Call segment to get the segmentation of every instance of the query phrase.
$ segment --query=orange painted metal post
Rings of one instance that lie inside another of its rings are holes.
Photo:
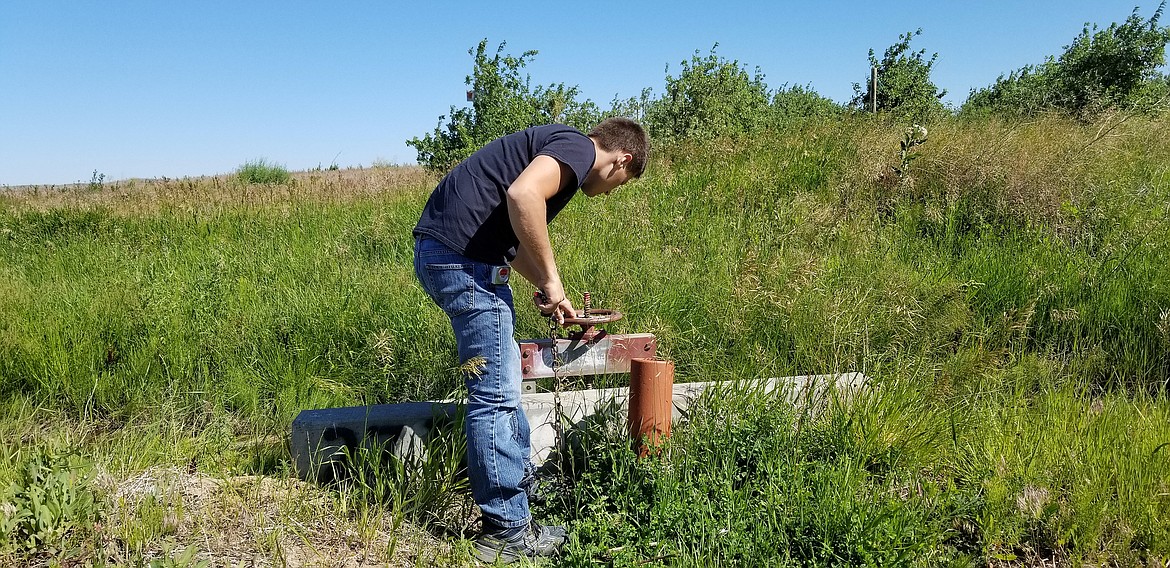
[[[634,449],[640,457],[644,457],[657,448],[670,437],[672,413],[674,365],[672,361],[657,359],[632,359],[631,364],[631,380],[629,392],[629,405],[628,426],[630,435],[633,439]]]

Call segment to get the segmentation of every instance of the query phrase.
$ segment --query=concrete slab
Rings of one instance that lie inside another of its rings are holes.
[[[293,422],[290,443],[295,467],[300,478],[326,482],[335,476],[334,465],[359,447],[387,452],[400,459],[411,460],[420,458],[432,431],[452,424],[457,418],[458,407],[453,400],[311,410],[302,411]],[[788,401],[797,405],[824,400],[827,392],[834,390],[848,396],[865,385],[866,378],[861,372],[836,375],[797,376],[738,382],[699,382],[674,384],[673,405],[673,423],[684,421],[690,403],[712,386],[738,390],[758,389],[764,392],[783,394]],[[623,425],[628,405],[628,387],[564,392],[560,395],[564,424],[568,427],[579,426],[600,411],[617,412]],[[548,459],[556,445],[555,395],[551,393],[522,394],[522,407],[528,419],[532,435],[532,460],[538,466]]]

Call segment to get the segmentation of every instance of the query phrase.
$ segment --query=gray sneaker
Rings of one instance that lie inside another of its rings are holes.
[[[559,554],[567,536],[567,530],[561,526],[545,526],[533,521],[522,530],[487,530],[473,541],[473,553],[478,560],[485,562],[494,562],[499,561],[506,564],[514,563],[523,558],[553,557]]]
[[[544,530],[554,537],[559,539],[563,542],[567,541],[567,528],[561,525],[543,525],[533,521],[533,525],[539,529],[537,530]]]

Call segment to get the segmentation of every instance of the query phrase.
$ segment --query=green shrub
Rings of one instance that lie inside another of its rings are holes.
[[[1165,48],[1170,39],[1170,27],[1159,27],[1158,22],[1165,7],[1164,0],[1148,20],[1140,18],[1137,7],[1123,24],[1113,23],[1104,31],[1088,23],[1057,58],[1050,58],[1043,64],[1025,67],[1005,77],[1001,76],[989,87],[972,92],[961,109],[966,115],[993,112],[1021,115],[1029,115],[1046,110],[1059,110],[1081,115],[1102,109],[1117,107],[1150,110],[1160,103],[1165,103],[1165,78],[1157,71],[1165,62]]]
[[[289,183],[291,177],[285,166],[269,162],[265,159],[262,158],[246,162],[237,169],[237,177],[243,183],[272,185]]]
[[[505,43],[500,43],[494,55],[487,54],[488,39],[483,39],[476,48],[467,51],[474,59],[473,72],[464,79],[473,98],[470,107],[450,107],[449,115],[439,117],[439,123],[432,133],[410,139],[406,143],[416,149],[418,162],[429,170],[444,172],[495,138],[539,124],[562,123],[586,130],[600,120],[600,111],[591,100],[578,101],[579,88],[561,83],[532,87],[528,76],[520,71],[539,53],[534,50],[525,51],[519,57],[503,54]]]
[[[922,29],[901,35],[896,43],[887,48],[881,60],[877,59],[873,50],[869,51],[870,67],[877,67],[877,111],[891,113],[900,119],[918,122],[926,122],[944,115],[945,109],[940,99],[946,95],[946,90],[939,90],[930,79],[930,72],[938,57],[937,53],[926,59],[924,50],[912,51],[910,45],[912,38],[922,34]],[[868,108],[873,92],[871,81],[867,78],[862,89],[861,84],[855,83],[853,105],[858,108]]]
[[[657,139],[675,140],[686,138],[706,140],[723,136],[736,135],[754,131],[767,125],[769,116],[769,99],[764,78],[758,68],[752,75],[736,61],[724,59],[715,53],[716,45],[706,57],[701,57],[697,51],[689,61],[681,61],[681,69],[677,77],[667,75],[664,95],[652,103],[646,112],[646,125],[651,136]]]
[[[773,118],[777,125],[782,125],[795,121],[810,119],[823,119],[841,115],[846,109],[841,105],[819,94],[810,87],[802,87],[797,85],[790,87],[786,86],[779,89],[773,94],[771,103]]]
[[[696,51],[691,59],[682,61],[679,75],[666,75],[664,95],[654,98],[650,88],[643,89],[639,96],[622,99],[615,97],[609,110],[602,113],[591,100],[578,101],[578,89],[561,83],[531,88],[530,78],[521,71],[537,53],[534,49],[515,56],[503,54],[505,43],[498,46],[494,55],[488,55],[486,39],[470,52],[474,60],[473,73],[465,78],[472,98],[470,107],[452,107],[432,133],[406,141],[417,150],[419,163],[430,170],[444,172],[495,138],[538,124],[560,122],[585,130],[607,116],[623,116],[644,123],[650,135],[657,141],[702,141],[754,132],[775,125],[785,125],[796,120],[837,115],[843,110],[841,106],[805,87],[784,88],[771,95],[758,67],[752,74],[738,62],[720,57],[713,48],[705,58]]]
[[[1001,75],[994,84],[986,88],[972,91],[960,110],[960,114],[968,117],[985,115],[995,113],[1030,116],[1048,110],[1057,108],[1055,88],[1050,67],[1055,64],[1050,62],[1039,66],[1027,66],[1012,72],[1006,77]]]

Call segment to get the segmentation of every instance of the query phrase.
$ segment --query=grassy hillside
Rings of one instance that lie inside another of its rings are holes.
[[[660,150],[646,177],[605,198],[577,198],[553,224],[554,247],[569,291],[628,314],[613,331],[650,331],[677,365],[676,381],[745,379],[802,373],[866,372],[877,386],[859,399],[812,415],[785,408],[757,392],[710,399],[676,435],[668,460],[637,462],[604,432],[588,439],[570,477],[559,480],[544,513],[571,524],[576,535],[564,565],[669,565],[1013,565],[1053,561],[1152,565],[1170,558],[1170,222],[1170,151],[1165,120],[1117,116],[1087,126],[1054,118],[1025,123],[949,122],[933,127],[925,142],[899,155],[905,125],[846,118],[743,139]],[[41,526],[6,511],[15,538],[0,541],[0,558],[98,557],[129,564],[185,551],[192,563],[244,551],[277,564],[306,542],[331,566],[358,553],[378,562],[447,564],[463,553],[407,526],[467,530],[467,505],[402,504],[403,493],[272,485],[290,476],[285,438],[290,420],[303,408],[430,399],[457,392],[459,383],[450,328],[412,280],[410,230],[435,180],[412,169],[302,173],[279,185],[246,185],[235,179],[141,181],[72,188],[26,188],[0,195],[0,479],[13,504],[39,486],[78,498]],[[243,525],[223,490],[243,484],[239,493],[274,505],[244,538],[208,538]],[[175,488],[206,477],[220,480],[217,492],[197,500]],[[521,310],[520,335],[540,337],[546,328],[534,310]],[[149,500],[126,497],[126,487],[148,474],[156,478]],[[191,522],[191,511],[211,503],[210,522]],[[323,527],[339,524],[353,533],[338,537]],[[129,535],[120,525],[147,527]]]

